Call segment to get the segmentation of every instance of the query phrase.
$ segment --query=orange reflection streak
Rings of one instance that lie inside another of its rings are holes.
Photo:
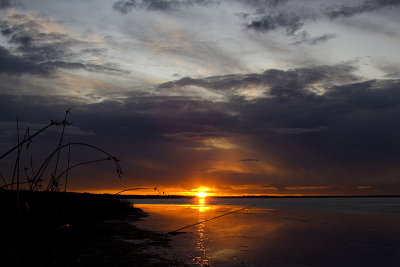
[[[204,212],[211,209],[211,207],[206,206],[205,199],[206,198],[199,198],[199,212]]]
[[[212,209],[212,207],[210,206],[206,206],[206,202],[205,198],[200,198],[199,196],[198,201],[198,205],[181,205],[184,206],[189,206],[193,209],[196,209],[200,211],[198,212],[204,212]]]
[[[197,225],[197,228],[195,232],[196,234],[194,237],[195,248],[199,251],[200,254],[199,254],[193,258],[192,257],[192,261],[195,265],[208,266],[209,264],[210,256],[208,255],[206,247],[206,243],[207,237],[205,232],[204,213],[202,213],[211,207],[205,207],[205,198],[199,196],[199,201],[198,205],[199,213],[198,218],[198,222],[204,222]]]

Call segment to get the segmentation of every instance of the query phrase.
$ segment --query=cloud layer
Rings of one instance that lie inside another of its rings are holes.
[[[398,1],[319,1],[238,0],[234,1],[145,1],[125,0],[97,3],[90,1],[21,1],[0,1],[0,147],[2,152],[15,143],[15,119],[17,115],[22,129],[30,125],[32,131],[49,121],[62,119],[65,110],[72,108],[70,120],[74,123],[66,134],[71,141],[87,142],[101,147],[122,159],[123,179],[115,178],[110,164],[87,166],[72,174],[71,190],[102,190],[119,191],[126,188],[158,186],[168,193],[194,189],[199,186],[208,186],[224,194],[398,194],[400,190],[399,176],[400,144],[397,137],[400,132],[400,75]],[[57,144],[59,128],[40,135],[25,156],[24,165],[29,166],[31,152],[36,165]],[[89,150],[74,148],[74,162],[89,160],[96,156]],[[0,162],[0,172],[6,177],[14,159],[10,157]]]
[[[47,30],[49,21],[45,21],[41,19],[30,16],[18,14],[13,14],[6,20],[0,20],[0,32],[3,37],[8,43],[7,48],[0,45],[0,52],[1,62],[0,71],[12,74],[19,74],[24,73],[45,75],[50,75],[58,69],[77,70],[84,70],[93,72],[124,73],[129,73],[128,71],[120,69],[117,64],[113,63],[95,64],[79,59],[79,57],[86,57],[91,54],[101,54],[103,50],[94,48],[95,44],[77,39],[67,33],[55,32]]]
[[[151,0],[147,1],[133,0],[121,0],[113,3],[113,8],[123,14],[130,12],[133,8],[145,9],[149,11],[170,11],[175,10],[179,8],[198,5],[207,5],[214,1],[212,0],[183,0],[185,1],[179,0]]]
[[[261,74],[232,75],[225,77],[210,77],[202,79],[186,78],[158,86],[161,94],[130,94],[122,103],[109,102],[87,105],[67,103],[73,110],[73,121],[79,132],[88,132],[92,135],[71,136],[100,145],[122,157],[126,182],[146,185],[150,182],[161,187],[208,185],[219,184],[228,186],[227,193],[243,192],[238,188],[245,186],[259,193],[293,193],[308,188],[309,192],[349,192],[360,186],[376,193],[395,193],[399,187],[399,141],[395,134],[400,132],[400,121],[396,115],[400,112],[400,80],[377,80],[359,81],[351,73],[352,68],[348,66],[317,66],[313,68],[289,70],[268,70]],[[2,97],[2,114],[21,113],[27,121],[39,121],[51,113],[62,114],[62,109],[53,98],[41,98],[34,102],[31,97],[9,97]],[[185,89],[191,86],[197,86],[208,90],[220,92],[226,96],[225,101],[211,101],[188,96],[170,96],[164,91]],[[266,94],[250,100],[238,93],[238,88],[260,86]],[[313,86],[325,87],[324,93],[314,90]],[[101,180],[106,185],[112,187],[113,181]],[[28,103],[41,102],[41,107]],[[1,121],[9,119],[6,115],[2,115]],[[80,155],[91,157],[85,152]]]

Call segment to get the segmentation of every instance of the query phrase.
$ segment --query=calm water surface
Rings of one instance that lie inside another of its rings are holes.
[[[388,199],[350,199],[350,204],[343,199],[269,199],[266,204],[265,199],[215,199],[209,198],[196,199],[172,199],[167,200],[141,199],[132,200],[136,206],[149,213],[149,217],[135,224],[142,228],[167,233],[186,226],[193,225],[170,236],[172,240],[167,248],[154,247],[150,249],[172,259],[178,259],[191,266],[400,266],[400,219],[398,198]]]

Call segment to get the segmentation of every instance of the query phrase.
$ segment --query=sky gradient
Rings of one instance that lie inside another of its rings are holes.
[[[208,187],[216,194],[338,195],[361,194],[400,194],[400,16],[400,1],[389,0],[351,1],[234,0],[230,1],[194,0],[44,1],[0,0],[0,151],[5,151],[16,142],[16,119],[18,115],[21,129],[37,130],[51,120],[62,120],[66,109],[70,109],[72,126],[68,127],[66,140],[89,143],[102,148],[121,159],[123,178],[116,177],[112,164],[89,165],[72,171],[69,189],[75,191],[114,192],[133,187],[158,187],[167,194],[186,192],[201,186]],[[56,146],[60,129],[51,129],[38,138],[29,154],[34,152],[36,165]],[[77,162],[97,157],[89,150],[75,149],[72,159]],[[6,178],[15,158],[11,156],[0,161],[2,173]]]

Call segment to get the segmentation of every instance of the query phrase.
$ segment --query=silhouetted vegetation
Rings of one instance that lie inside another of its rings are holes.
[[[20,135],[19,122],[17,118],[17,144],[0,156],[0,160],[4,158],[13,152],[17,152],[11,177],[4,177],[0,171],[3,185],[0,188],[4,190],[18,190],[23,189],[31,191],[38,191],[43,190],[55,192],[61,190],[62,185],[61,181],[64,177],[64,191],[67,191],[68,175],[70,170],[79,166],[110,160],[114,161],[117,175],[121,178],[122,172],[119,161],[116,157],[100,148],[90,144],[79,142],[69,142],[64,143],[65,135],[65,128],[72,124],[66,120],[71,110],[66,110],[63,121],[59,122],[51,120],[48,124],[32,134],[29,126],[26,130],[21,140]],[[24,172],[24,178],[21,174],[21,153],[28,153],[34,138],[52,126],[61,126],[62,128],[58,144],[54,150],[50,153],[40,165],[35,167],[33,161],[34,155],[30,154],[30,159],[29,166],[23,166]],[[71,152],[71,148],[76,146],[89,148],[104,155],[103,157],[77,163],[71,165],[70,158]],[[61,166],[62,160],[61,153],[64,149],[68,149],[67,157],[64,161],[66,165],[63,169]],[[47,186],[43,187],[43,181],[47,181]],[[46,174],[48,179],[45,179]]]
[[[2,260],[2,266],[131,266],[135,264],[151,266],[175,265],[165,259],[158,258],[154,255],[145,254],[140,251],[140,245],[127,242],[121,239],[155,239],[164,244],[168,241],[163,235],[138,229],[133,225],[128,223],[147,216],[142,210],[133,207],[129,202],[120,201],[115,195],[104,194],[100,195],[83,193],[41,192],[19,191],[19,203],[17,203],[16,191],[4,190],[0,192],[1,219],[0,224],[0,256]]]
[[[0,257],[2,266],[129,266],[137,265],[154,266],[177,265],[157,256],[144,253],[140,251],[141,246],[127,242],[115,236],[122,236],[126,239],[151,239],[160,240],[161,244],[165,244],[168,240],[162,235],[148,231],[140,230],[128,223],[146,216],[144,212],[133,207],[130,203],[120,200],[117,195],[78,193],[67,193],[69,170],[83,165],[106,161],[114,161],[117,175],[121,178],[122,172],[118,158],[94,145],[80,142],[65,142],[65,130],[71,123],[66,120],[71,110],[67,110],[61,122],[52,121],[32,134],[30,127],[25,130],[21,138],[19,123],[17,118],[17,144],[0,156],[0,160],[6,157],[15,156],[14,164],[8,172],[10,176],[3,176],[0,171]],[[46,130],[53,127],[62,127],[58,143],[39,165],[34,164],[34,156],[31,152],[28,166],[21,160],[23,153],[30,153],[33,140]],[[71,159],[71,148],[76,146],[89,148],[100,153],[103,157],[75,163]]]

